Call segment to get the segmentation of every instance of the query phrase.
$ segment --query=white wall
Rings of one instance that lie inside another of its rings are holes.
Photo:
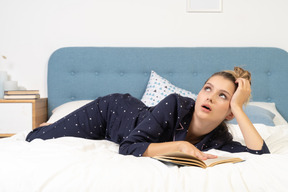
[[[7,61],[0,60],[2,69],[4,64],[10,75],[12,80],[17,80],[20,86],[24,86],[28,89],[40,89],[41,96],[47,96],[46,83],[47,63],[49,57],[53,51],[61,47],[70,46],[155,46],[159,47],[172,46],[192,47],[199,46],[259,46],[278,47],[288,51],[288,28],[287,24],[288,12],[288,0],[223,0],[223,13],[186,13],[186,0],[45,0],[0,0],[0,54],[7,55]]]

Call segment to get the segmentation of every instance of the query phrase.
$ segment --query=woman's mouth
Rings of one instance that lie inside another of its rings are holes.
[[[208,105],[203,105],[201,106],[204,111],[208,112],[212,111],[211,106],[207,104]]]

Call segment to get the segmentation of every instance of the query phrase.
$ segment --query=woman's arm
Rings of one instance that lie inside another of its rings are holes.
[[[175,127],[179,125],[177,118],[182,119],[187,112],[179,115],[179,104],[183,103],[182,112],[183,112],[185,108],[190,108],[194,101],[192,103],[191,99],[181,98],[176,94],[171,94],[161,101],[141,123],[130,133],[129,137],[125,138],[120,144],[119,151],[120,154],[128,155],[152,157],[158,155],[178,151],[186,153],[193,155],[202,159],[212,158],[216,156],[206,154],[198,150],[195,146],[190,143],[186,141],[172,141],[172,136],[174,133]]]
[[[244,138],[245,143],[248,148],[254,150],[261,150],[263,146],[263,140],[262,138],[248,117],[243,110],[242,106],[249,97],[251,92],[251,89],[249,81],[245,79],[240,78],[236,80],[236,83],[238,83],[238,87],[233,96],[230,103],[231,107],[231,110],[238,123]]]
[[[146,150],[143,155],[143,156],[152,157],[156,155],[164,154],[166,153],[178,151],[192,155],[199,158],[200,159],[204,160],[214,158],[218,157],[217,156],[209,154],[204,153],[199,150],[193,145],[190,143],[186,141],[170,141],[172,142],[156,143],[151,143]]]

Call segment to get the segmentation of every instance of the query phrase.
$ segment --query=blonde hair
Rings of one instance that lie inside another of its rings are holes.
[[[228,73],[232,75],[234,75],[232,76],[236,79],[235,80],[239,78],[247,79],[249,82],[251,86],[251,73],[249,71],[242,69],[244,68],[238,67],[234,67],[234,70],[228,70],[224,71],[224,73]]]

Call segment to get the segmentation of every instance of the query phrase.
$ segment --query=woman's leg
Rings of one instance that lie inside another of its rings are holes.
[[[105,131],[106,123],[99,111],[98,103],[100,98],[97,99],[78,109],[71,113],[54,123],[50,125],[41,127],[35,129],[27,135],[26,140],[30,142],[34,139],[39,138],[44,140],[49,139],[67,136],[78,137],[90,139],[105,139]]]

